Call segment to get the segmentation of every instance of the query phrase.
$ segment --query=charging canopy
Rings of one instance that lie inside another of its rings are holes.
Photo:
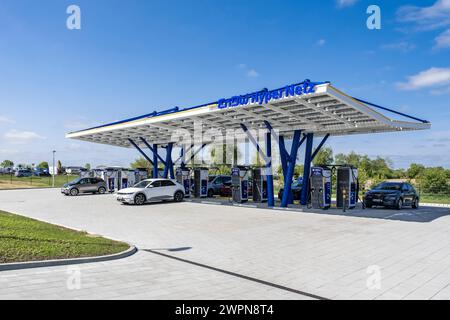
[[[182,109],[176,108],[166,111],[153,113],[67,134],[68,138],[128,148],[134,147],[128,139],[138,142],[140,137],[144,137],[153,144],[167,144],[174,141],[175,132],[184,132],[194,136],[194,122],[202,121],[202,131],[213,130],[221,130],[225,136],[226,129],[241,129],[241,123],[250,129],[264,128],[264,121],[268,121],[274,129],[287,138],[291,137],[296,129],[306,133],[312,133],[316,136],[323,136],[328,134],[332,136],[358,134],[419,130],[430,129],[431,123],[397,112],[403,119],[399,120],[388,117],[382,110],[393,111],[351,97],[335,88],[329,83],[312,83],[307,80],[299,84],[270,91],[265,89],[257,93],[239,96],[196,107]]]

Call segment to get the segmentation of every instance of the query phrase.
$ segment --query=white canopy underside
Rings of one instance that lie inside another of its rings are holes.
[[[296,129],[305,132],[314,132],[315,136],[334,135],[345,135],[430,129],[431,123],[401,121],[391,119],[375,110],[367,105],[357,101],[328,84],[316,86],[314,93],[302,95],[285,97],[271,101],[266,104],[250,104],[231,108],[219,109],[215,103],[207,106],[183,110],[177,112],[84,130],[67,134],[67,138],[123,147],[132,147],[129,138],[139,144],[141,136],[149,142],[162,145],[172,142],[179,142],[174,137],[179,136],[179,132],[189,132],[194,139],[194,123],[202,122],[202,132],[220,130],[225,137],[226,130],[236,129],[242,133],[241,122],[249,129],[260,129],[265,128],[264,121],[268,121],[279,134],[289,138]]]

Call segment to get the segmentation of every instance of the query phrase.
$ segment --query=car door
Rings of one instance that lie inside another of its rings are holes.
[[[147,200],[158,200],[160,199],[162,194],[161,181],[159,180],[155,181],[154,181],[146,188],[145,192]]]
[[[214,194],[218,194],[218,193],[220,189],[221,183],[222,185],[223,178],[220,176],[217,177],[213,180],[211,188],[212,187],[214,191]]]
[[[411,190],[408,184],[406,184],[406,183],[402,185],[402,191],[403,195],[404,203],[408,205],[411,204],[412,200]]]
[[[96,178],[89,178],[89,190],[90,192],[94,192],[98,191],[98,187],[99,187],[98,183],[98,179]]]
[[[174,195],[177,188],[175,183],[169,180],[164,180],[162,181],[161,182],[161,197],[164,199],[172,199]]]
[[[90,192],[89,189],[90,182],[88,178],[84,178],[83,180],[82,178],[77,186],[78,190],[83,193],[86,192]]]
[[[409,193],[410,203],[413,203],[415,199],[416,195],[416,192],[413,186],[409,184],[408,185],[409,191],[408,191]]]

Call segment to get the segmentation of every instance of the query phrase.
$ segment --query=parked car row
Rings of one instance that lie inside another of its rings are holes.
[[[173,180],[172,179],[146,179],[129,188],[122,189],[117,192],[117,201],[126,204],[132,204],[141,205],[147,202],[170,200],[178,202],[184,200],[184,186]],[[406,206],[410,206],[416,209],[419,207],[419,195],[411,184],[404,182],[384,182],[375,186],[364,194],[363,201],[365,207],[370,208],[377,206],[390,207],[400,209]],[[98,178],[78,178],[64,185],[61,189],[61,193],[72,196],[76,196],[82,193],[104,194],[107,190],[106,182],[102,179]],[[227,176],[215,176],[210,179],[208,190],[208,196],[220,195],[225,196],[231,196],[231,177]],[[302,188],[301,180],[297,180],[292,183],[292,192],[294,200],[299,200]],[[281,199],[285,189],[281,188],[278,194],[278,198]]]
[[[182,201],[184,198],[184,187],[179,183],[169,179],[146,179],[129,188],[125,188],[118,191],[116,197],[117,201],[126,204],[132,204],[141,205],[150,202],[170,200],[178,202]],[[107,189],[106,183],[103,179],[97,178],[78,178],[64,185],[61,189],[61,193],[68,196],[76,196],[83,193],[102,194],[106,193]]]
[[[38,168],[36,169],[20,169],[12,170],[8,172],[4,172],[10,174],[15,173],[13,174],[17,177],[26,177],[37,176],[41,177],[46,176],[50,176],[49,171],[45,169]]]

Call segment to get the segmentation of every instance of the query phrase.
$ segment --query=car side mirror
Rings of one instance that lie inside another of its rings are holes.
[[[152,185],[150,185],[146,188],[154,188],[154,186]]]

